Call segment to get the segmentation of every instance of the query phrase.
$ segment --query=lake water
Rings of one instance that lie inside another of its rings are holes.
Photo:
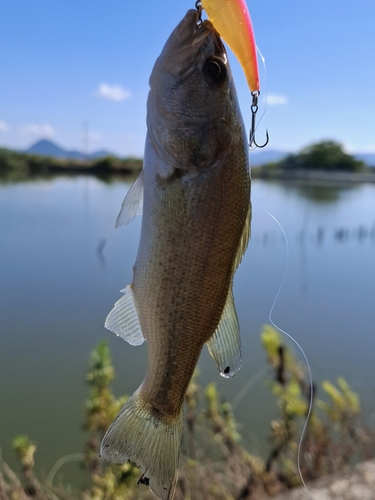
[[[130,282],[138,244],[141,218],[115,231],[114,222],[129,184],[125,181],[104,182],[92,177],[61,178],[0,186],[0,444],[4,458],[13,465],[12,438],[22,432],[38,444],[37,463],[47,473],[57,459],[63,455],[82,451],[85,436],[82,431],[83,403],[88,393],[84,380],[89,352],[98,341],[108,338],[116,371],[115,395],[133,392],[141,382],[146,368],[146,346],[132,347],[104,328],[104,319],[125,286]],[[375,185],[360,185],[353,187],[329,187],[299,186],[254,180],[253,195],[282,223],[288,238],[290,253],[288,275],[274,310],[273,320],[302,345],[310,362],[315,382],[344,376],[361,397],[368,419],[374,423],[375,392]],[[252,237],[245,257],[236,275],[234,290],[242,334],[243,352],[243,369],[231,380],[221,379],[205,348],[199,363],[201,384],[215,381],[222,395],[234,403],[236,419],[241,423],[240,432],[253,451],[264,452],[270,421],[276,414],[274,401],[266,385],[269,375],[259,335],[263,324],[267,323],[270,310],[283,277],[286,264],[286,244],[280,228],[253,197]],[[67,465],[64,471],[67,482],[74,473]]]

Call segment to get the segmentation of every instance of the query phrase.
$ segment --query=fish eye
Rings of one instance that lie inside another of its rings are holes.
[[[204,64],[203,70],[206,81],[210,84],[217,85],[222,84],[225,80],[227,76],[227,69],[225,63],[220,59],[216,57],[211,57],[206,60]]]

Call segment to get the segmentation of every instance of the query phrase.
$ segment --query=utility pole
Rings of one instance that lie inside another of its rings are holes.
[[[89,156],[89,124],[88,120],[84,120],[82,123],[82,146],[83,152],[87,159]]]

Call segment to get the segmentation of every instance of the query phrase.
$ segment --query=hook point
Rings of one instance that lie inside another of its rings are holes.
[[[252,142],[254,143],[257,148],[264,148],[269,142],[269,134],[267,128],[266,130],[266,142],[262,145],[258,145],[255,139],[255,137],[252,138]]]

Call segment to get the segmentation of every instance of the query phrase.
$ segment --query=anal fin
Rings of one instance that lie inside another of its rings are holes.
[[[241,369],[241,347],[239,323],[234,303],[233,293],[230,289],[228,296],[222,315],[220,322],[215,332],[207,343],[209,351],[215,362],[222,376],[228,378],[233,376]]]

